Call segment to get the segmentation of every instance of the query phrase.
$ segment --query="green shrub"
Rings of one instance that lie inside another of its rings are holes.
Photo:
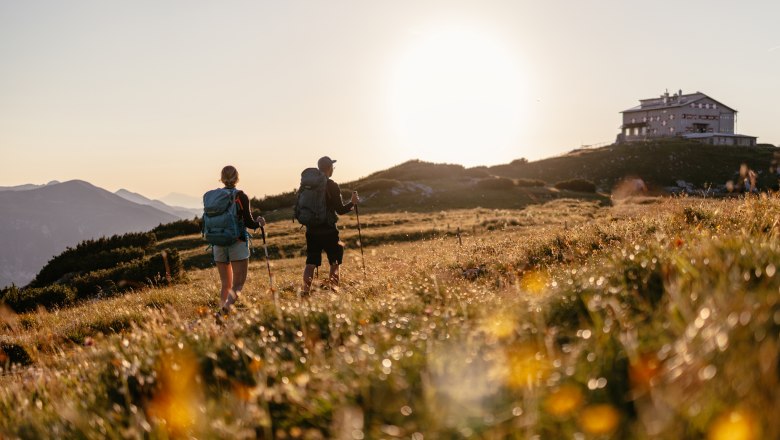
[[[153,256],[119,265],[113,268],[94,271],[76,277],[69,283],[76,291],[77,299],[89,299],[101,295],[111,295],[135,288],[142,288],[148,286],[168,283],[166,276],[166,267],[163,252],[166,255],[171,282],[178,281],[183,276],[183,266],[181,258],[178,252],[174,250],[166,250]]]
[[[528,164],[529,161],[525,158],[518,158],[520,159],[516,159],[509,163],[513,166],[524,165]]]
[[[691,225],[702,224],[707,224],[711,223],[713,218],[713,214],[701,208],[691,207],[693,206],[688,206],[683,209],[683,217],[686,223]]]
[[[60,254],[54,257],[43,267],[34,280],[30,283],[29,287],[41,287],[57,281],[64,275],[72,272],[111,267],[119,263],[129,261],[143,256],[143,249],[147,249],[155,245],[157,241],[156,235],[150,231],[145,233],[131,233],[92,240],[83,241],[74,248],[68,248]]]
[[[137,264],[129,265],[124,275],[127,280],[136,281],[148,280],[153,282],[162,277],[165,282],[166,270],[169,271],[171,281],[175,281],[180,280],[184,273],[182,259],[177,251],[167,249],[148,259],[142,261]],[[167,261],[167,270],[166,267],[166,259]]]
[[[134,324],[143,322],[145,318],[143,311],[125,314],[117,316],[110,314],[107,316],[99,316],[92,320],[80,322],[68,330],[65,336],[69,340],[78,344],[82,344],[87,337],[95,335],[99,333],[106,334],[118,333],[131,328]]]
[[[42,287],[58,281],[70,274],[81,272],[86,272],[113,267],[117,265],[144,257],[145,253],[144,249],[136,247],[122,247],[124,248],[111,249],[89,254],[78,255],[62,254],[51,260],[39,273],[36,277],[34,282],[29,285],[32,287]]]
[[[0,288],[0,302],[3,302],[6,296],[11,292],[19,288],[14,284],[10,285],[2,288]]]
[[[504,191],[513,189],[515,185],[513,180],[508,178],[502,177],[493,177],[489,178],[482,179],[476,182],[476,188],[483,190],[497,190]]]
[[[32,363],[32,361],[28,353],[22,346],[15,344],[2,342],[0,345],[0,369],[6,369],[11,365],[28,365]]]
[[[128,247],[133,247],[148,248],[155,245],[157,241],[156,236],[150,232],[144,232],[142,233],[130,233],[119,235],[114,235],[110,237],[102,237],[98,239],[92,239],[83,241],[74,248],[69,248],[63,254],[70,251],[75,253],[86,254],[107,250]]]
[[[581,295],[576,293],[568,295],[557,295],[549,298],[544,311],[544,320],[547,326],[553,328],[557,328],[556,342],[561,345],[568,343],[575,338],[575,332],[583,326],[591,324],[589,313],[586,305]]]
[[[465,170],[464,175],[468,177],[475,178],[484,178],[491,177],[491,174],[488,169],[484,166],[480,166],[478,167],[470,168]]]
[[[39,288],[25,288],[21,289],[14,286],[4,289],[2,296],[3,302],[17,313],[21,313],[33,311],[39,306],[44,307],[49,310],[69,305],[72,303],[75,297],[75,293],[70,287],[59,284],[52,285]]]
[[[643,266],[635,261],[631,262],[626,262],[623,271],[623,285],[626,291],[635,295],[640,298],[645,302],[654,310],[663,298],[665,290],[663,283],[663,277],[660,267],[656,264],[646,264]],[[635,306],[630,301],[626,300],[627,305]],[[653,257],[651,255],[648,260]]]
[[[575,192],[596,193],[596,188],[595,184],[591,181],[583,179],[572,179],[568,180],[559,182],[554,185],[557,189],[562,190],[577,191]]]
[[[200,233],[202,229],[200,220],[197,217],[192,219],[185,219],[165,224],[161,224],[150,231],[155,234],[158,240],[163,240],[175,237],[195,234]]]
[[[538,179],[532,179],[520,178],[515,181],[515,185],[519,187],[542,187],[546,186],[546,182]]]
[[[489,231],[498,230],[504,229],[508,227],[520,226],[522,223],[518,219],[512,218],[507,219],[505,218],[500,218],[498,219],[490,219],[482,221],[480,224],[482,227]]]

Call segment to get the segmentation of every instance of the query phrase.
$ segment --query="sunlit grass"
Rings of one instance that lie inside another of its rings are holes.
[[[196,423],[202,416],[200,409],[202,402],[202,395],[198,378],[199,372],[198,360],[190,353],[181,349],[171,351],[160,356],[159,363],[155,370],[158,386],[150,400],[146,406],[146,410],[151,420],[159,425],[171,435],[175,437],[181,437],[191,432]]]
[[[558,389],[551,392],[544,401],[544,409],[551,414],[558,417],[564,417],[568,416],[582,405],[584,398],[583,392],[578,386],[570,384],[565,384]]]
[[[742,410],[728,410],[716,418],[709,430],[708,440],[752,440],[760,438],[758,431],[757,422],[753,415]]]
[[[616,430],[620,422],[620,414],[613,406],[606,404],[599,404],[586,407],[582,410],[579,419],[579,423],[582,429],[587,433],[599,436],[603,436],[611,434]]]
[[[397,226],[386,215],[366,216],[386,238],[419,228],[446,231],[465,224],[462,247],[454,235],[444,233],[409,242],[393,240],[366,248],[367,278],[361,276],[359,250],[348,241],[341,292],[318,288],[308,301],[297,296],[303,258],[274,258],[273,267],[278,309],[274,305],[263,260],[252,260],[249,280],[238,306],[221,327],[214,319],[219,282],[215,269],[189,271],[187,284],[141,291],[56,311],[18,315],[0,314],[0,341],[24,347],[33,357],[32,365],[9,370],[8,354],[0,378],[0,434],[12,437],[79,437],[330,438],[346,435],[355,438],[778,438],[776,427],[780,314],[780,243],[777,238],[780,199],[710,201],[679,199],[598,209],[588,202],[560,202],[526,211],[475,210],[421,215]],[[280,225],[289,241],[300,239]]]

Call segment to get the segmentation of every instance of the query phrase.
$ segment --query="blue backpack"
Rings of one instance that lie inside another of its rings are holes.
[[[219,246],[229,246],[235,243],[238,239],[246,234],[246,230],[241,217],[240,219],[236,204],[236,199],[237,189],[220,188],[206,192],[203,197],[204,208],[203,219],[203,235],[205,239],[209,244]]]

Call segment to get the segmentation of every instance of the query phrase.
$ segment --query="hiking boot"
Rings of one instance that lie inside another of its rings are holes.
[[[231,289],[228,294],[228,296],[223,307],[224,308],[225,307],[229,309],[238,299],[239,295]]]
[[[228,291],[228,293],[226,299],[220,304],[220,308],[222,309],[229,310],[229,307],[237,300],[235,292],[232,289]]]

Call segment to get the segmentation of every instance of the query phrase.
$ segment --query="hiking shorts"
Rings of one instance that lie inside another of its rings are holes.
[[[248,242],[246,241],[239,240],[229,246],[221,246],[213,245],[213,257],[215,262],[220,263],[226,263],[234,261],[239,261],[248,259],[250,255]]]
[[[329,264],[342,264],[344,249],[340,243],[338,230],[334,229],[331,231],[327,231],[314,233],[306,232],[307,253],[306,264],[311,265],[320,266],[322,262],[322,251],[325,251]]]

